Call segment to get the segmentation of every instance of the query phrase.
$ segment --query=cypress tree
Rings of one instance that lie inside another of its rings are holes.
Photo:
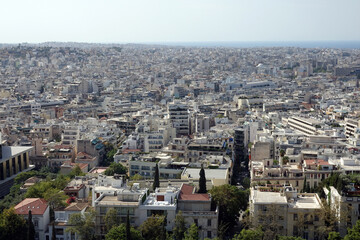
[[[199,189],[198,193],[207,193],[206,185],[206,181],[205,172],[203,166],[202,166],[200,171],[199,174],[200,175],[199,182]]]
[[[158,164],[156,162],[155,171],[153,185],[153,190],[155,191],[156,188],[160,187],[159,174]]]
[[[30,240],[34,240],[35,238],[35,230],[32,220],[32,214],[31,210],[29,210],[28,215],[28,226],[27,239]]]
[[[306,193],[304,192],[306,192],[306,187],[307,183],[306,179],[307,181],[306,176],[306,174],[304,180],[303,188],[302,192]]]
[[[131,240],[131,229],[130,222],[129,209],[127,212],[126,230],[126,240]]]
[[[55,225],[55,221],[53,221],[52,224],[52,235],[51,240],[56,240],[56,234]]]

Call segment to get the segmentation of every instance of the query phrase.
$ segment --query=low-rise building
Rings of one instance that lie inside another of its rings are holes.
[[[304,193],[300,194],[290,186],[286,187],[278,186],[257,187],[251,189],[250,200],[250,214],[256,226],[262,225],[263,227],[271,226],[276,228],[279,235],[298,236],[308,239],[318,239],[318,227],[322,226],[323,222],[319,217],[319,212],[321,208],[321,201],[317,194],[313,193]]]
[[[211,204],[211,195],[207,193],[203,194],[195,193],[195,187],[187,184],[183,184],[180,189],[178,201],[178,211],[182,211],[182,214],[185,220],[187,227],[194,223],[199,227],[199,236],[201,239],[208,238],[216,238],[218,233],[217,231],[218,227],[218,223],[219,211],[218,207]]]
[[[46,238],[46,233],[48,230],[48,226],[50,222],[50,209],[47,203],[44,199],[38,198],[26,198],[21,202],[14,207],[15,211],[16,214],[20,215],[26,219],[28,218],[29,212],[31,210],[33,225],[34,223],[35,233],[35,239],[38,240],[45,240]]]

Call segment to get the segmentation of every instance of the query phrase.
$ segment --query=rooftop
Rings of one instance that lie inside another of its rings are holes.
[[[88,203],[78,203],[74,202],[72,203],[67,207],[63,210],[68,211],[81,211],[85,208],[89,206]]]
[[[32,215],[43,215],[48,207],[48,205],[45,199],[37,198],[27,198],[14,207],[16,215],[17,214],[24,215],[28,215],[29,210],[33,211],[32,212]]]
[[[117,206],[132,206],[134,207],[139,206],[139,201],[133,202],[135,201],[129,202],[125,201],[121,201],[117,199],[117,196],[104,196],[98,203],[98,205],[102,205]]]
[[[183,184],[181,188],[179,196],[179,200],[188,201],[209,201],[210,199],[210,198],[209,194],[203,194],[195,193],[195,187],[192,186],[187,184]]]
[[[2,146],[2,159],[1,157],[0,161],[9,159],[10,158],[14,156],[31,150],[34,147],[12,146]]]

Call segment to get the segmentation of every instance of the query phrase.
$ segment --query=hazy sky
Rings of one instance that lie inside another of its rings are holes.
[[[145,42],[185,42],[208,41],[336,41],[343,40],[360,41],[360,0],[193,0],[58,0],[2,0],[0,7],[0,43],[6,43],[60,41],[93,42],[110,43]]]

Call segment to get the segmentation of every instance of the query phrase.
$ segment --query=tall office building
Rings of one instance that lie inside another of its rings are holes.
[[[31,170],[35,167],[29,164],[29,154],[33,147],[6,146],[4,146],[1,137],[0,133],[0,199],[9,193],[10,189],[14,182],[14,178],[20,173]]]
[[[187,106],[185,104],[177,102],[173,102],[175,103],[170,103],[168,107],[169,117],[171,122],[173,126],[176,130],[176,133],[177,137],[189,135],[191,133],[190,132],[189,111]]]
[[[246,127],[244,128],[239,128],[235,129],[234,136],[233,157],[233,173],[232,184],[234,184],[236,180],[237,182],[242,167],[247,167],[248,162],[247,153],[247,147],[248,131]]]

